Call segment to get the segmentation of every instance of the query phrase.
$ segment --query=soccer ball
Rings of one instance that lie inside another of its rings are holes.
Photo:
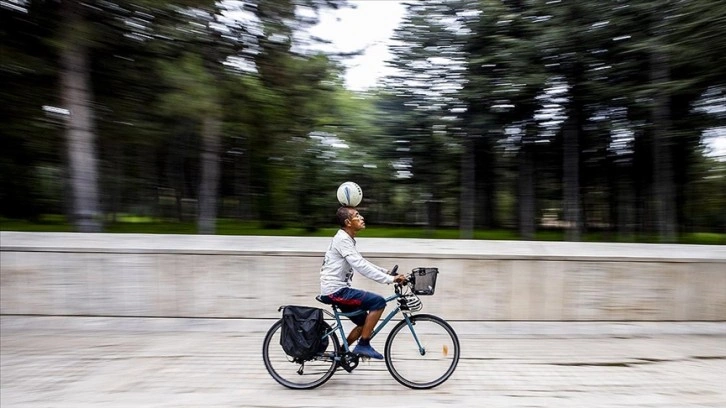
[[[337,193],[337,197],[340,204],[346,206],[355,207],[361,203],[363,196],[363,192],[359,185],[353,182],[349,181],[341,184],[338,188]]]

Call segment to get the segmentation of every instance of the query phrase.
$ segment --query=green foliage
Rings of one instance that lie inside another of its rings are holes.
[[[364,188],[364,212],[373,225],[415,225],[411,228],[370,228],[367,235],[457,238],[462,207],[474,207],[475,239],[514,239],[524,197],[519,186],[523,159],[532,161],[534,198],[529,216],[540,222],[543,214],[563,214],[562,126],[572,110],[581,113],[578,155],[586,240],[654,240],[656,229],[653,163],[653,97],[667,95],[669,129],[664,136],[671,151],[680,239],[718,242],[726,226],[723,162],[704,156],[700,137],[705,130],[724,125],[723,105],[726,47],[722,29],[726,6],[721,0],[647,2],[643,0],[562,2],[481,0],[437,0],[407,3],[407,13],[395,36],[391,65],[400,71],[370,92],[360,94],[343,88],[340,57],[309,51],[309,44],[297,44],[322,9],[346,7],[345,2],[322,0],[256,0],[236,2],[132,0],[88,3],[86,19],[64,38],[58,5],[34,0],[22,3],[24,13],[2,8],[0,67],[2,135],[0,154],[0,214],[7,217],[38,219],[44,213],[71,214],[59,82],[58,53],[73,37],[88,46],[101,188],[107,231],[194,232],[204,174],[200,152],[206,151],[201,126],[209,118],[221,119],[219,159],[221,167],[218,233],[328,234],[336,206],[333,194],[340,181],[354,180]],[[667,57],[668,78],[653,82],[650,59],[654,53]],[[535,239],[563,239],[562,230],[536,231]],[[124,214],[168,221],[121,223]],[[475,160],[471,174],[462,170],[462,158],[471,152]],[[472,202],[462,201],[461,194],[473,184]],[[3,228],[21,225],[5,218]],[[69,227],[42,221],[49,229]]]
[[[177,60],[168,60],[158,61],[160,74],[171,90],[161,95],[159,104],[160,112],[171,117],[185,117],[200,120],[210,115],[216,115],[220,112],[218,90],[215,84],[215,79],[204,67],[204,63],[201,57],[197,54],[184,53]]]

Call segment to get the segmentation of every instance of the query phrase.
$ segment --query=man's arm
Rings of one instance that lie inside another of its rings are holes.
[[[370,279],[380,283],[390,284],[394,282],[394,277],[387,274],[385,269],[378,266],[370,262],[364,258],[356,251],[345,256],[346,260],[356,271]]]

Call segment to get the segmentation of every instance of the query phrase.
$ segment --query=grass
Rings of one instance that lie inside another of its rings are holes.
[[[177,234],[196,234],[197,228],[194,222],[163,221],[149,217],[133,216],[118,216],[115,222],[107,222],[103,232],[114,233]],[[301,226],[290,226],[282,228],[264,228],[261,223],[254,221],[242,221],[227,219],[220,219],[217,224],[217,235],[295,236],[330,237],[335,234],[337,227],[331,226],[311,231]],[[395,227],[370,225],[361,237],[403,238],[459,239],[458,229],[444,228],[433,230],[422,227]],[[51,215],[33,222],[22,220],[0,218],[0,230],[7,231],[46,232],[73,232],[73,228],[63,216]],[[590,232],[583,236],[584,242],[625,242],[658,243],[657,237],[650,235],[636,236],[629,240],[623,240],[610,232]],[[679,237],[679,243],[689,244],[726,245],[726,234],[701,232],[684,234]],[[478,230],[474,232],[474,240],[520,240],[516,230]],[[564,232],[559,230],[539,230],[535,235],[536,241],[563,241],[565,237]]]

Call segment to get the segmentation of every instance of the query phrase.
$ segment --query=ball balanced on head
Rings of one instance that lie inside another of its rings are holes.
[[[341,184],[338,188],[337,193],[337,197],[340,204],[346,206],[354,207],[359,205],[362,200],[363,196],[362,190],[359,185],[350,181],[348,181]]]

